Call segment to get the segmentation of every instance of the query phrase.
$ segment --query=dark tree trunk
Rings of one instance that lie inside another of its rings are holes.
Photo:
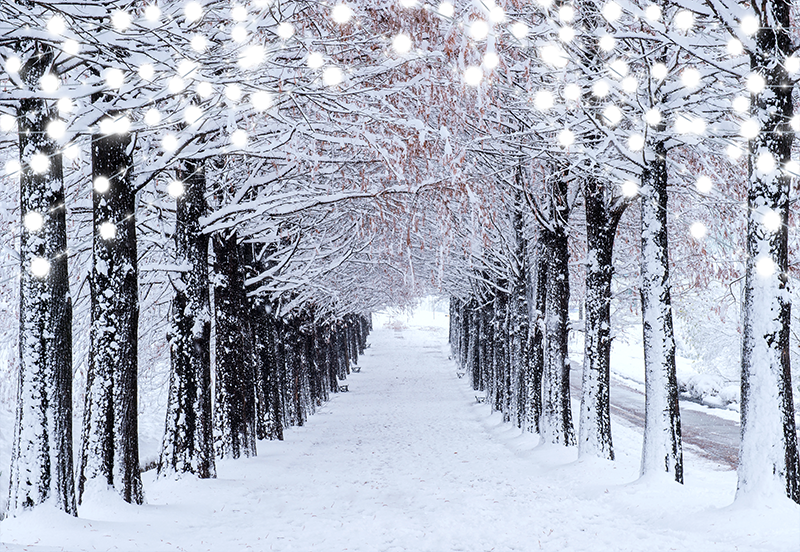
[[[215,446],[217,456],[223,458],[251,457],[256,455],[256,427],[255,384],[252,336],[247,315],[249,311],[244,284],[244,270],[240,250],[235,234],[228,236],[216,235],[213,240],[215,259],[214,293],[216,332],[215,357],[216,364],[215,405]]]
[[[546,278],[547,274],[546,257],[541,243],[537,243],[532,249],[529,265],[531,269],[528,281],[529,328],[526,371],[526,421],[525,426],[528,431],[538,433],[542,408],[542,377],[544,369],[544,319],[546,292]]]
[[[662,141],[654,145],[653,151],[642,177],[641,200],[642,233],[641,288],[644,345],[646,398],[645,403],[645,421],[641,473],[666,472],[672,475],[677,482],[683,483],[683,467],[680,416],[675,368],[675,347],[670,295],[667,226],[667,177],[666,150]]]
[[[137,389],[138,365],[138,278],[135,209],[135,196],[132,186],[131,135],[92,136],[92,165],[94,182],[104,178],[109,182],[108,191],[100,192],[96,187],[93,193],[93,259],[90,280],[91,309],[90,350],[88,366],[80,476],[78,483],[80,501],[91,480],[113,486],[127,502],[141,504],[144,500],[140,471],[138,446]]]
[[[62,164],[57,145],[46,136],[46,125],[57,117],[43,99],[20,100],[17,114],[21,171],[20,183],[22,220],[28,222],[20,230],[20,322],[19,345],[20,361],[17,406],[11,460],[9,509],[11,513],[49,501],[57,508],[73,515],[77,514],[73,474],[72,427],[72,309],[67,268],[66,224]],[[53,56],[52,49],[34,42],[30,58],[19,74],[30,89],[36,89],[42,75],[49,71]],[[49,170],[36,174],[29,164],[31,155],[45,155],[50,161]],[[49,261],[49,273],[33,275],[30,264],[37,258]],[[30,221],[39,217],[43,220],[40,228]]]
[[[791,177],[781,170],[790,159],[794,135],[788,124],[794,116],[792,97],[793,85],[781,60],[793,53],[791,34],[791,4],[784,0],[770,0],[757,5],[760,24],[755,40],[755,50],[749,52],[751,73],[762,75],[766,82],[765,92],[751,96],[751,114],[760,124],[761,131],[749,144],[748,228],[746,273],[743,297],[743,330],[741,388],[741,443],[738,471],[737,498],[744,495],[785,493],[791,500],[800,503],[800,471],[790,366],[791,293],[789,289],[788,262],[788,221]],[[770,212],[779,213],[781,225],[775,232],[765,228],[764,217]],[[758,160],[771,156],[775,166],[767,171]]]
[[[170,349],[171,373],[165,430],[158,470],[159,475],[190,472],[201,478],[216,477],[214,457],[210,349],[211,317],[210,310],[208,264],[208,236],[201,231],[200,218],[206,214],[206,183],[203,161],[184,161],[184,166],[177,176],[184,182],[185,191],[177,200],[177,216],[175,236],[177,263],[184,268],[173,287],[175,291],[171,311]]]
[[[586,286],[584,334],[585,343],[580,417],[578,443],[579,455],[589,455],[614,460],[612,440],[609,395],[610,385],[611,317],[611,288],[613,273],[613,246],[621,209],[614,211],[610,204],[613,200],[613,195],[600,180],[594,177],[587,177],[584,181],[584,198],[587,241]]]

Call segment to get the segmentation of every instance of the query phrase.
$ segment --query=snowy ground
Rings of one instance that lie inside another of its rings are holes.
[[[260,442],[258,458],[219,463],[217,480],[154,481],[153,472],[144,474],[148,504],[140,507],[123,504],[110,492],[103,501],[83,506],[78,520],[45,508],[0,522],[0,538],[12,550],[241,550],[354,551],[612,550],[795,551],[800,549],[800,508],[783,498],[759,504],[733,504],[736,475],[688,452],[684,487],[662,480],[637,481],[641,434],[620,420],[613,420],[617,461],[576,461],[576,450],[538,445],[538,438],[506,426],[483,404],[477,404],[465,378],[458,380],[453,362],[447,359],[445,317],[439,314],[412,320],[376,318],[369,351],[361,360],[362,372],[349,377],[350,393],[337,395],[302,427],[288,430],[285,442]]]

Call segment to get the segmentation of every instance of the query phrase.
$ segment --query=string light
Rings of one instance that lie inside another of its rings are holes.
[[[699,241],[703,239],[707,234],[707,228],[705,224],[699,221],[696,221],[691,225],[689,230],[692,237]]]
[[[236,129],[231,133],[230,138],[232,145],[238,148],[246,147],[248,140],[248,136],[247,132],[242,129]]]
[[[5,63],[6,71],[11,74],[17,74],[21,68],[22,64],[21,59],[17,56],[12,56],[7,59]]]
[[[67,127],[65,122],[59,119],[56,119],[49,122],[46,128],[46,132],[49,137],[54,140],[61,140],[65,136]]]
[[[248,37],[248,31],[243,25],[237,25],[232,28],[231,32],[231,36],[232,40],[236,43],[242,43],[246,41]]]
[[[343,73],[341,69],[335,66],[331,66],[326,68],[323,72],[322,78],[324,85],[331,87],[336,86],[342,83],[343,79]]]
[[[124,74],[120,69],[114,68],[110,68],[105,73],[105,82],[108,87],[112,89],[120,89],[124,84],[125,79]]]
[[[748,36],[752,36],[757,32],[760,27],[760,23],[757,17],[750,15],[746,16],[741,20],[740,25],[741,30]]]
[[[143,80],[150,81],[153,79],[155,71],[153,65],[149,63],[143,63],[138,70],[138,74]]]
[[[164,136],[161,142],[162,148],[166,153],[171,153],[177,150],[178,146],[178,138],[173,134],[171,133]]]
[[[662,116],[660,111],[656,108],[651,108],[645,113],[644,118],[646,123],[650,126],[655,127],[659,125],[662,120]]]
[[[39,84],[42,91],[48,94],[52,94],[58,90],[60,86],[60,79],[55,75],[51,73],[47,73],[41,77],[39,81]]]
[[[576,101],[580,99],[581,93],[581,87],[574,83],[570,83],[565,86],[563,90],[563,96],[566,100],[571,101]]]
[[[63,18],[59,15],[55,15],[48,20],[47,25],[47,30],[52,34],[58,36],[62,35],[66,30],[66,24]]]
[[[32,274],[36,277],[40,279],[44,279],[50,272],[51,266],[50,262],[44,257],[37,256],[32,258],[30,265],[30,270]]]
[[[162,13],[160,8],[155,4],[150,4],[145,8],[144,13],[145,19],[150,22],[157,22],[160,18]]]
[[[474,39],[479,41],[483,40],[488,37],[489,30],[489,26],[486,21],[479,19],[475,19],[470,26],[469,31],[470,36]]]
[[[115,224],[109,221],[105,221],[98,226],[100,237],[104,240],[109,241],[115,239],[117,234],[117,228]]]
[[[412,42],[410,36],[405,33],[399,33],[393,38],[392,46],[396,53],[401,55],[405,54],[409,52],[412,46]]]
[[[199,96],[204,99],[207,98],[213,94],[213,86],[209,82],[205,81],[197,82],[196,90]]]
[[[202,118],[203,114],[203,110],[198,106],[194,104],[190,104],[185,108],[184,113],[184,118],[185,122],[189,125],[194,125],[199,123]]]
[[[480,84],[483,78],[483,72],[481,68],[477,66],[471,66],[466,68],[464,72],[464,81],[467,85],[476,87]]]
[[[294,27],[290,23],[286,22],[281,22],[278,26],[276,31],[278,36],[279,37],[284,40],[287,40],[292,37],[295,31]]]
[[[675,25],[679,30],[686,31],[690,30],[693,27],[695,18],[693,12],[686,10],[682,10],[676,13],[674,21]]]
[[[557,138],[560,145],[564,147],[569,147],[574,143],[575,139],[575,135],[571,130],[567,129],[562,129],[559,133]]]
[[[42,153],[38,152],[33,154],[29,160],[29,165],[32,171],[36,174],[44,174],[48,172],[50,168],[50,160],[48,156]]]
[[[652,22],[656,22],[660,20],[662,15],[662,9],[659,5],[655,4],[651,4],[646,8],[645,12],[645,16],[648,21]]]
[[[603,117],[607,123],[611,126],[615,126],[622,120],[623,114],[619,107],[615,105],[609,105],[604,109],[603,113]]]
[[[225,87],[224,92],[227,99],[233,102],[237,102],[241,99],[242,95],[242,91],[240,85],[233,83],[235,84],[230,84]]]
[[[713,188],[713,183],[709,177],[705,175],[701,175],[701,176],[697,178],[695,185],[697,190],[702,194],[706,194],[710,193]]]
[[[438,5],[437,12],[442,16],[448,18],[452,18],[455,12],[454,5],[450,2],[444,1],[446,2],[442,2]]]
[[[145,124],[149,126],[153,126],[157,125],[161,122],[162,116],[159,110],[155,108],[149,108],[145,114],[144,119]]]
[[[64,114],[69,113],[74,109],[74,105],[72,100],[68,97],[64,96],[58,100],[56,105],[59,112]]]
[[[8,114],[2,114],[0,117],[0,131],[6,132],[10,132],[14,130],[16,126],[16,118]]]
[[[116,10],[112,15],[111,20],[112,24],[117,31],[122,32],[126,31],[130,26],[132,21],[130,15],[127,11],[121,10]]]
[[[622,183],[621,187],[621,191],[624,197],[631,198],[636,196],[639,192],[639,186],[633,180],[627,180]]]
[[[621,17],[622,13],[622,9],[620,5],[613,1],[612,1],[605,4],[602,9],[602,14],[604,18],[608,21],[612,23],[616,21]]]
[[[511,33],[516,39],[521,40],[527,37],[529,30],[528,26],[522,22],[515,22],[510,28]]]
[[[98,177],[94,179],[93,186],[95,192],[102,194],[106,193],[110,188],[110,180],[106,177],[102,176],[98,176]]]
[[[334,22],[338,24],[345,24],[350,21],[353,16],[353,11],[348,5],[344,4],[338,4],[333,8],[331,12],[331,16]]]
[[[763,256],[758,258],[755,264],[756,271],[759,276],[766,278],[771,276],[775,274],[776,270],[776,266],[774,261],[769,257]]]
[[[628,141],[628,147],[632,152],[636,152],[640,151],[644,148],[645,140],[644,135],[636,133],[629,136]]]
[[[537,109],[541,111],[545,111],[550,109],[554,106],[554,101],[553,94],[548,90],[542,89],[537,91],[534,97],[534,104]]]
[[[207,47],[207,40],[203,35],[199,34],[195,34],[190,41],[190,45],[193,50],[199,53],[201,53],[205,51]]]
[[[23,219],[23,224],[26,229],[27,230],[32,233],[38,232],[42,228],[44,224],[44,218],[40,213],[33,211],[26,213]]]
[[[494,4],[489,11],[489,19],[492,23],[496,24],[500,24],[504,22],[506,18],[505,10],[500,6]]]
[[[766,84],[764,77],[758,73],[751,73],[747,79],[746,86],[749,91],[753,94],[758,94],[762,92],[765,88]]]
[[[240,4],[237,4],[232,7],[231,12],[231,16],[234,21],[241,22],[246,21],[248,17],[248,13],[246,7]]]
[[[167,192],[169,196],[173,198],[177,198],[181,196],[185,191],[185,187],[183,182],[179,180],[172,180],[167,187]]]
[[[258,91],[250,96],[251,103],[254,109],[258,111],[263,111],[271,107],[272,103],[272,99],[271,95],[267,92],[263,91]]]
[[[199,20],[203,15],[203,7],[197,2],[193,1],[187,3],[184,8],[184,14],[185,18],[188,23],[193,23]]]
[[[494,52],[488,52],[484,55],[483,62],[483,66],[490,70],[490,71],[496,68],[500,64],[500,59],[498,55]]]
[[[559,18],[562,22],[566,22],[567,23],[571,22],[574,18],[575,14],[575,10],[573,6],[567,4],[560,7],[558,12]]]

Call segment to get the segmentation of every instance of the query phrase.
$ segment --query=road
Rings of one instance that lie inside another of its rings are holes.
[[[687,401],[681,401],[681,423],[683,447],[692,446],[698,454],[731,469],[736,469],[738,462],[738,453],[740,438],[740,428],[739,423],[694,409],[694,403]],[[620,418],[637,427],[643,427],[645,409],[643,393],[628,386],[619,380],[612,378],[611,385],[611,407],[612,423]],[[582,367],[578,366],[570,371],[572,397],[580,398],[581,389]]]

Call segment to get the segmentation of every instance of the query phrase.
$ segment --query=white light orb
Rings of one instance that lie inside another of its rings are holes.
[[[479,86],[483,78],[483,73],[482,69],[478,66],[471,66],[467,67],[464,73],[464,81],[467,85],[472,86]]]
[[[601,50],[605,52],[611,52],[615,47],[616,43],[616,39],[610,34],[606,34],[599,39],[598,43]]]
[[[287,40],[293,36],[295,31],[294,26],[287,22],[283,22],[278,25],[276,32],[279,38],[284,39],[282,40]]]
[[[726,148],[726,154],[731,160],[736,161],[741,158],[744,153],[742,148],[734,144],[729,144]]]
[[[665,79],[668,73],[668,70],[665,64],[659,62],[652,65],[650,69],[650,73],[652,77],[658,80],[662,80]]]
[[[124,73],[120,69],[116,68],[111,68],[106,71],[104,76],[106,84],[109,88],[119,90],[124,85],[125,79]]]
[[[101,194],[106,193],[110,188],[110,181],[107,177],[99,176],[94,179],[93,184],[94,191]]]
[[[47,73],[41,77],[39,81],[39,84],[42,91],[48,94],[51,94],[55,92],[59,89],[61,83],[59,77],[51,73]]]
[[[639,84],[637,79],[633,76],[629,76],[624,78],[621,82],[622,88],[625,92],[631,93],[635,92],[638,88]]]
[[[127,11],[123,10],[117,10],[112,14],[111,21],[113,26],[117,31],[122,32],[126,31],[130,26],[132,21],[130,15]]]
[[[139,77],[146,81],[151,81],[153,78],[155,73],[154,66],[149,63],[144,63],[138,67],[138,73]]]
[[[656,108],[651,108],[645,113],[644,118],[645,122],[650,126],[654,127],[659,125],[662,120],[662,116],[660,111]]]
[[[608,67],[610,72],[612,76],[618,79],[621,79],[627,76],[629,71],[629,65],[623,60],[618,58],[610,62]]]
[[[733,56],[739,56],[744,52],[744,48],[742,42],[737,39],[733,38],[728,41],[727,46],[727,52]]]
[[[648,21],[652,22],[656,22],[660,20],[662,15],[662,9],[659,5],[655,4],[650,4],[645,10],[645,16]]]
[[[231,144],[237,148],[241,148],[246,146],[248,141],[248,134],[245,130],[241,129],[236,129],[231,133],[230,138]]]
[[[690,30],[694,25],[695,19],[694,15],[691,11],[685,10],[681,10],[676,13],[674,20],[675,25],[679,30],[686,31]]]
[[[158,22],[160,18],[162,13],[160,8],[155,4],[150,4],[145,8],[144,13],[145,19],[150,22]]]
[[[177,150],[179,143],[176,135],[171,133],[166,135],[162,138],[161,145],[163,150],[168,153],[171,153]]]
[[[774,171],[776,167],[776,161],[773,155],[769,152],[763,152],[759,154],[756,160],[756,167],[758,171],[763,174],[768,174]]]
[[[757,259],[755,264],[755,268],[758,275],[765,278],[772,276],[776,273],[776,265],[772,258],[766,256],[762,256]]]
[[[610,92],[610,88],[608,82],[604,80],[600,80],[595,82],[592,88],[592,92],[595,96],[599,98],[603,98],[607,96]]]
[[[44,217],[40,213],[33,211],[26,213],[23,219],[23,222],[25,229],[32,233],[37,232],[43,227],[44,223]]]
[[[200,122],[203,116],[203,110],[198,106],[194,104],[190,104],[185,108],[184,113],[184,121],[189,125],[194,125]]]
[[[552,5],[553,4],[553,0],[537,0],[537,4],[543,8],[545,9],[549,9]]]
[[[105,221],[99,225],[99,231],[100,237],[104,240],[109,241],[115,239],[117,234],[117,228],[115,224],[109,221]]]
[[[635,152],[641,151],[644,147],[645,143],[645,139],[643,135],[639,133],[636,133],[629,136],[628,141],[628,147],[630,151]]]
[[[603,6],[601,12],[604,18],[608,21],[612,23],[616,21],[621,17],[622,13],[622,9],[620,5],[613,1],[610,1]]]
[[[574,19],[575,15],[575,10],[573,6],[567,4],[560,7],[558,14],[561,21],[566,23],[570,22]]]
[[[333,66],[329,66],[323,71],[322,80],[325,86],[333,87],[338,85],[342,83],[344,79],[344,75],[342,71],[339,67]]]
[[[745,113],[749,111],[750,107],[750,98],[745,96],[738,96],[732,100],[732,106],[733,110],[737,113]]]
[[[569,26],[565,26],[560,28],[558,33],[559,39],[563,42],[568,43],[572,41],[575,37],[575,30]]]
[[[172,180],[167,187],[167,192],[169,196],[173,198],[177,198],[181,196],[185,191],[185,187],[183,182],[179,180]]]
[[[408,34],[404,33],[398,33],[394,38],[392,42],[392,46],[396,53],[402,55],[406,54],[410,51],[412,46],[412,42],[411,38]]]
[[[800,132],[800,115],[794,115],[790,121],[790,125],[792,129],[796,132]]]
[[[242,90],[239,85],[234,83],[235,84],[230,84],[225,87],[224,92],[227,99],[233,102],[238,102],[242,97]]]
[[[47,30],[52,34],[58,36],[62,35],[66,30],[67,26],[65,20],[59,15],[55,15],[48,20],[47,25]]]
[[[185,81],[181,77],[176,75],[170,78],[167,85],[167,90],[173,94],[177,94],[181,92],[185,89],[186,85]]]
[[[207,47],[207,40],[203,35],[199,34],[195,34],[190,41],[190,45],[192,49],[196,52],[201,53],[205,51]]]
[[[437,12],[442,16],[448,18],[453,18],[455,11],[454,5],[450,2],[445,1],[440,3],[437,8]]]
[[[46,131],[47,135],[52,139],[57,141],[62,139],[66,133],[67,127],[65,122],[59,119],[54,119],[47,124]]]
[[[623,119],[623,114],[619,107],[615,105],[609,105],[604,109],[603,113],[603,117],[606,122],[611,126],[615,126]]]
[[[33,275],[38,278],[43,279],[49,274],[51,267],[50,263],[45,257],[35,256],[31,261],[30,266],[30,270]]]
[[[785,173],[789,175],[794,177],[796,176],[800,176],[800,163],[794,160],[790,160],[785,163],[783,169]]]
[[[636,196],[639,192],[639,187],[635,181],[629,180],[625,180],[621,185],[621,191],[624,197],[632,198]]]
[[[129,118],[125,116],[121,116],[113,120],[113,133],[119,135],[123,135],[127,134],[130,130],[131,122]]]
[[[231,37],[234,42],[238,44],[244,43],[248,37],[248,31],[244,26],[240,25],[235,25],[231,30]]]
[[[344,4],[338,4],[331,10],[331,17],[335,23],[340,24],[344,24],[350,21],[353,16],[353,11],[348,5]]]
[[[0,131],[6,132],[10,132],[14,130],[16,126],[16,118],[11,115],[7,114],[2,114],[0,117]]]
[[[746,86],[747,90],[754,94],[758,94],[762,92],[765,88],[766,84],[764,77],[758,73],[752,73],[747,77]]]
[[[154,126],[159,124],[162,120],[162,116],[159,110],[155,108],[151,108],[147,110],[144,116],[144,121],[147,126]]]
[[[759,134],[760,130],[760,123],[755,119],[751,118],[741,123],[740,129],[740,135],[747,139],[753,139]]]
[[[516,39],[521,40],[528,36],[529,30],[528,26],[524,23],[518,21],[511,25],[510,29],[511,33]]]
[[[44,174],[48,172],[50,168],[50,160],[48,156],[44,154],[37,152],[30,157],[29,162],[29,166],[35,174]]]
[[[506,14],[504,9],[500,6],[494,4],[489,11],[488,19],[494,24],[502,24],[506,19]]]
[[[763,212],[761,221],[766,230],[773,233],[778,231],[782,226],[782,218],[780,212],[772,209],[768,209]]]
[[[786,69],[788,73],[793,74],[797,74],[800,70],[800,58],[796,56],[792,55],[792,56],[787,57],[784,64]]]
[[[500,63],[500,59],[498,55],[494,52],[488,52],[484,55],[483,62],[483,66],[491,71],[497,67]]]
[[[760,26],[759,20],[756,16],[752,15],[748,15],[743,18],[740,23],[740,27],[743,32],[748,36],[752,36],[759,30]]]
[[[258,91],[250,96],[251,103],[253,107],[256,111],[263,111],[270,108],[272,105],[272,97],[268,92],[264,91]]]
[[[74,103],[70,98],[65,96],[59,99],[56,105],[59,112],[63,114],[70,113],[74,108]]]
[[[212,84],[206,81],[202,81],[197,84],[196,89],[197,93],[201,98],[205,99],[212,95],[214,90]]]
[[[73,143],[68,145],[63,151],[63,156],[68,159],[71,160],[77,159],[80,155],[80,149],[78,145]]]
[[[558,143],[563,147],[569,147],[574,143],[575,139],[575,135],[571,130],[567,129],[562,129],[559,133],[557,137]]]
[[[185,20],[189,23],[193,23],[197,21],[202,18],[203,14],[203,8],[198,2],[192,1],[186,4],[184,8],[184,12]]]
[[[234,21],[238,22],[242,22],[247,20],[248,16],[248,12],[246,7],[240,4],[237,4],[232,7],[231,12],[231,16]]]
[[[542,89],[537,91],[534,97],[534,104],[537,109],[541,111],[545,111],[551,109],[554,104],[554,99],[553,94],[548,90]]]
[[[312,69],[317,69],[321,68],[324,64],[324,59],[321,53],[317,52],[311,52],[308,56],[306,62],[307,66]]]
[[[705,175],[700,175],[697,179],[695,184],[697,191],[702,194],[706,194],[710,193],[713,188],[713,182],[709,177]]]
[[[80,44],[76,40],[72,39],[68,39],[61,43],[61,48],[67,55],[72,56],[76,56],[80,51]]]
[[[5,66],[6,70],[9,74],[14,74],[18,73],[21,68],[22,64],[21,59],[17,56],[12,56],[7,58],[5,62]]]
[[[697,221],[692,223],[689,230],[693,238],[697,240],[702,240],[707,234],[707,227],[703,222]]]
[[[580,86],[574,83],[570,83],[565,86],[562,93],[564,98],[569,101],[576,101],[580,99],[581,95],[581,90]]]
[[[568,55],[558,44],[550,44],[542,47],[540,53],[542,60],[549,65],[556,68],[565,68],[569,61]]]
[[[472,38],[476,40],[483,40],[487,38],[490,29],[488,24],[486,21],[479,19],[473,21],[469,28],[469,33]]]
[[[681,76],[681,81],[684,86],[688,88],[694,88],[698,87],[701,81],[701,74],[699,70],[693,67],[688,67],[682,71]]]
[[[240,56],[238,63],[241,68],[246,69],[253,69],[262,63],[266,56],[266,52],[263,46],[259,45],[251,45],[244,49]]]
[[[417,0],[399,0],[400,5],[404,8],[412,8],[416,6],[417,4]]]

